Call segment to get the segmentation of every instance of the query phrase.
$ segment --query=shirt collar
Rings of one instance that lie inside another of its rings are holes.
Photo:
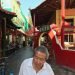
[[[46,62],[45,62],[43,67],[42,68],[42,69],[46,69]]]

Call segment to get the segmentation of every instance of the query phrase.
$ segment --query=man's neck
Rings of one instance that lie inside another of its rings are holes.
[[[37,68],[37,67],[34,62],[32,64],[34,69],[36,72],[37,73],[43,68]]]

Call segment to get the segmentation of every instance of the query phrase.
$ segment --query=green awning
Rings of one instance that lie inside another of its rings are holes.
[[[7,19],[6,23],[7,21],[6,25],[8,28],[15,29],[20,29],[22,27],[20,26],[19,26],[13,23],[11,20]]]
[[[29,25],[26,18],[22,12],[21,10],[21,14],[24,19],[24,26],[26,32],[29,28]]]

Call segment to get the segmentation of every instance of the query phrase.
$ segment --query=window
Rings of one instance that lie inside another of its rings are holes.
[[[65,35],[64,36],[64,41],[65,39],[64,44],[66,49],[75,49],[74,36],[73,34],[67,34]]]
[[[70,22],[70,27],[68,28],[64,28],[65,35],[64,36],[64,44],[66,49],[75,49],[75,36],[74,38],[75,35],[73,25],[74,27],[74,19],[72,18],[68,18],[70,19],[65,19],[65,22],[66,20],[69,24]],[[72,27],[71,28],[71,26],[72,26]],[[67,33],[66,34],[66,32],[67,32]]]
[[[74,26],[74,22],[73,18],[71,19],[65,19],[65,21],[69,22],[71,26]]]
[[[64,35],[64,38],[65,42],[73,42],[73,34],[68,34]]]

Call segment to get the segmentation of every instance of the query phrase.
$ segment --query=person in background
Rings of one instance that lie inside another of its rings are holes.
[[[46,61],[48,59],[49,55],[47,48],[44,46],[41,46],[37,47],[34,51],[34,53],[33,58],[29,58],[24,60],[21,65],[19,73],[19,75],[54,75],[54,73],[51,67]]]

